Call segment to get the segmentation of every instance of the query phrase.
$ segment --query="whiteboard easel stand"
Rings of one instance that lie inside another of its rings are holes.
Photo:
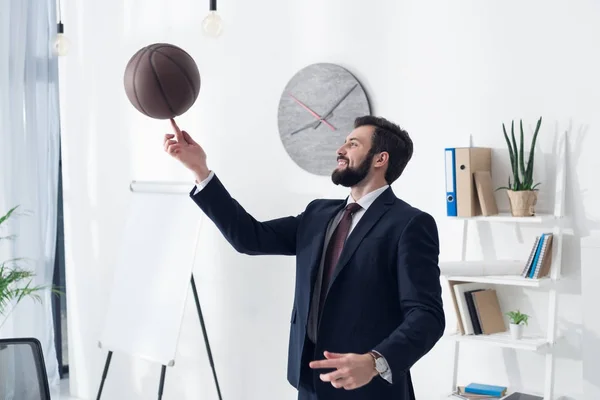
[[[196,307],[200,322],[204,340],[212,372],[216,387],[219,400],[222,400],[222,397],[209,341],[196,286],[193,274],[192,273],[190,281],[191,286],[194,297]],[[189,184],[185,183],[175,184],[169,184],[162,182],[142,182],[132,181],[130,185],[130,190],[137,192],[157,192],[156,186],[161,186],[160,193],[176,193],[181,192],[182,188],[186,193],[189,189]],[[100,400],[106,378],[108,374],[109,367],[112,359],[113,351],[109,349],[106,359],[96,400]],[[162,364],[158,392],[158,400],[162,400],[167,365]],[[175,361],[171,361],[168,365],[172,367]],[[102,347],[100,342],[98,346]]]

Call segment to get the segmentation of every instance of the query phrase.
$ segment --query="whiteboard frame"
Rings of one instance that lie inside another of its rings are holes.
[[[176,181],[140,181],[132,180],[129,186],[130,191],[134,192],[155,193],[189,193],[194,186],[196,182]]]
[[[134,193],[146,193],[169,194],[189,194],[196,184],[195,182],[175,181],[142,181],[132,180],[129,186],[129,190]],[[192,266],[196,263],[201,229],[204,224],[204,216],[202,213],[196,225],[196,230],[195,243],[192,260]],[[97,342],[98,348],[112,352],[108,347],[104,346],[101,340]],[[165,366],[172,367],[176,364],[174,359],[168,362]],[[137,356],[150,361],[154,361],[139,355]],[[190,278],[190,285],[192,284],[191,277]],[[192,269],[192,277],[193,275],[193,267]]]

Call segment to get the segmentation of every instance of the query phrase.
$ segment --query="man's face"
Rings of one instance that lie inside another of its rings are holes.
[[[338,150],[337,155],[338,165],[332,174],[332,180],[334,184],[349,187],[354,186],[366,178],[370,171],[372,162],[374,155],[369,153],[372,145],[372,137],[374,128],[370,126],[362,126],[353,130],[347,138],[345,142]]]

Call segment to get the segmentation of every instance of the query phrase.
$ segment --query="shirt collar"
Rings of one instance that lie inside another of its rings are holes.
[[[383,192],[389,188],[389,185],[386,185],[369,193],[360,198],[357,203],[366,211],[373,203]],[[349,195],[347,200],[347,204],[354,203],[355,201],[351,195]]]

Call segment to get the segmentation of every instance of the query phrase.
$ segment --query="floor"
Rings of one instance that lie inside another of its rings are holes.
[[[72,397],[69,396],[69,383],[68,379],[65,379],[61,380],[60,390],[60,394],[57,399],[62,400],[77,400],[76,398]]]

